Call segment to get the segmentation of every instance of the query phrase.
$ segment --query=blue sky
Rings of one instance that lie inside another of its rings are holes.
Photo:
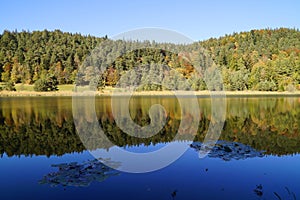
[[[282,1],[272,0],[254,0],[248,1],[212,0],[184,1],[142,0],[122,1],[112,0],[108,1],[92,0],[81,1],[77,0],[35,0],[28,0],[24,1],[20,0],[3,0],[0,4],[2,8],[0,14],[0,33],[4,30],[41,30],[46,29],[50,30],[59,29],[63,31],[101,36],[107,35],[110,37],[129,30],[145,27],[155,27],[164,28],[177,31],[189,37],[194,40],[201,40],[221,36],[235,32],[246,31],[253,29],[283,27],[296,28],[300,28],[300,1],[296,0],[293,1],[289,0]]]

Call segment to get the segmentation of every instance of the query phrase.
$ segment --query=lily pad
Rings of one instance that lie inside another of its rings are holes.
[[[39,182],[41,184],[48,184],[51,186],[59,186],[57,185],[67,186],[86,187],[90,185],[94,181],[101,182],[112,176],[118,175],[120,173],[113,169],[106,166],[101,162],[96,159],[94,160],[88,161],[81,163],[74,162],[68,163],[54,164],[50,166],[54,167],[58,167],[58,172],[52,172],[44,176]],[[119,166],[119,163],[114,162],[112,166]]]
[[[243,143],[224,141],[219,141],[212,147],[207,145],[203,147],[206,150],[212,149],[211,150],[208,155],[209,157],[216,158],[220,158],[226,161],[229,161],[233,159],[237,160],[250,158],[257,157],[263,157],[265,152],[256,150],[250,146],[242,144]],[[198,151],[200,150],[203,144],[200,142],[193,142],[190,146]]]

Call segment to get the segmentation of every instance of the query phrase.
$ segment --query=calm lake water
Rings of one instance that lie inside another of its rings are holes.
[[[300,199],[300,101],[300,97],[252,98],[227,98],[226,118],[221,136],[217,145],[207,157],[200,159],[198,155],[199,148],[211,121],[211,102],[209,98],[198,98],[200,117],[197,134],[186,152],[177,160],[169,166],[154,172],[137,174],[121,172],[107,167],[98,162],[94,162],[94,158],[86,149],[76,131],[73,119],[72,108],[72,97],[10,97],[0,99],[0,199],[143,199],[252,199]],[[150,121],[148,111],[152,104],[160,104],[165,107],[166,123],[162,130],[157,134],[149,138],[136,138],[125,133],[117,126],[112,114],[111,101],[110,97],[97,97],[95,107],[98,121],[108,138],[114,143],[127,151],[140,152],[154,151],[165,146],[172,141],[179,127],[180,121],[186,115],[181,110],[178,102],[175,98],[165,97],[135,97],[130,100],[130,116],[135,123],[141,126],[149,125]],[[110,150],[112,146],[96,141],[94,148]],[[178,139],[178,143],[187,142],[187,138],[183,133]]]

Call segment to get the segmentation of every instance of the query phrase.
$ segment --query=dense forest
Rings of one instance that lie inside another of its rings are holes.
[[[222,76],[224,85],[211,87],[215,89],[219,88],[229,90],[293,91],[299,90],[300,82],[300,31],[295,29],[280,28],[278,29],[266,29],[237,33],[218,38],[213,38],[187,45],[164,44],[160,45],[149,41],[140,42],[134,41],[127,42],[114,40],[113,45],[106,46],[105,53],[102,57],[114,57],[113,52],[121,53],[111,62],[107,64],[97,80],[97,88],[102,89],[106,86],[119,86],[118,82],[122,79],[122,84],[139,85],[141,90],[162,90],[169,89],[161,85],[152,84],[147,76],[165,85],[171,85],[172,89],[189,90],[187,89],[200,90],[211,89],[204,80],[203,75],[197,76],[194,64],[201,65],[201,62],[190,62],[182,57],[187,57],[180,50],[188,51],[195,56],[200,56],[194,52],[204,48],[214,61]],[[112,41],[105,36],[100,38],[78,34],[65,33],[58,30],[52,31],[43,30],[30,32],[4,31],[0,36],[0,80],[2,89],[13,90],[15,83],[34,84],[37,91],[57,90],[57,84],[64,84],[93,85],[95,81],[90,75],[92,64],[101,66],[101,61],[87,62],[86,58],[90,57],[92,50],[105,42]],[[126,52],[125,46],[138,47],[133,51]],[[142,66],[141,70],[133,70],[137,65]],[[80,71],[86,72],[80,76]],[[137,48],[141,46],[147,48]],[[125,73],[131,69],[130,73]]]

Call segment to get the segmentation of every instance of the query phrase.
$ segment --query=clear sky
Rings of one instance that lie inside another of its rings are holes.
[[[235,32],[246,31],[253,29],[285,27],[294,28],[300,28],[300,0],[247,0],[199,0],[192,1],[184,0],[180,1],[154,0],[132,0],[125,1],[109,0],[105,1],[97,0],[87,0],[83,1],[75,0],[2,0],[0,4],[1,5],[0,20],[0,33],[4,30],[42,30],[46,29],[51,30],[58,29],[68,32],[78,32],[87,35],[102,36],[107,35],[110,37],[129,30],[145,27],[155,27],[164,28],[177,31],[189,37],[194,40],[201,40],[221,36]]]

